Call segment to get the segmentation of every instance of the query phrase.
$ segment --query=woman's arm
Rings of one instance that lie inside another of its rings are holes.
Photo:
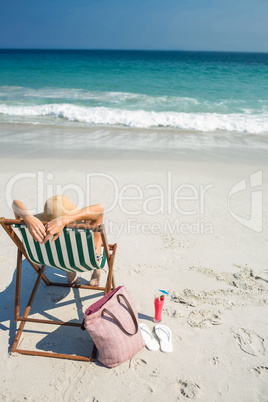
[[[97,225],[103,222],[104,208],[102,204],[97,204],[84,208],[69,215],[65,215],[61,217],[55,219],[47,223],[45,227],[46,231],[46,236],[43,242],[45,243],[52,236],[54,236],[52,240],[53,243],[60,235],[62,231],[65,226],[76,221],[83,220],[90,221],[91,224],[95,224]]]
[[[15,216],[18,220],[20,218],[24,220],[28,228],[30,233],[34,239],[35,240],[41,243],[42,243],[44,238],[46,235],[46,231],[44,226],[40,220],[32,215],[27,209],[25,205],[20,201],[18,200],[14,200],[12,206]]]

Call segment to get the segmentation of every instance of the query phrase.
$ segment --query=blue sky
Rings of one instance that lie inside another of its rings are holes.
[[[268,52],[268,0],[113,0],[7,0],[0,0],[0,48],[15,48],[110,49],[197,50],[244,51]]]

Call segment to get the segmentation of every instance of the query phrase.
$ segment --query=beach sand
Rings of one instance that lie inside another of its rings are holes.
[[[264,159],[243,157],[243,151],[240,159],[231,157],[227,150],[224,157],[188,158],[160,158],[153,154],[147,161],[144,157],[94,158],[45,157],[36,154],[29,159],[10,155],[0,160],[1,216],[13,217],[9,204],[12,198],[19,198],[30,208],[40,207],[51,192],[63,190],[74,202],[89,203],[103,202],[106,211],[105,221],[109,243],[118,243],[118,250],[114,266],[117,286],[123,284],[130,290],[139,311],[139,320],[153,329],[153,297],[156,290],[161,289],[168,291],[163,312],[163,323],[171,328],[174,352],[170,353],[151,352],[145,348],[130,360],[113,369],[106,368],[99,363],[88,363],[15,354],[10,355],[10,348],[14,339],[16,326],[13,321],[13,309],[15,285],[16,250],[4,231],[0,230],[1,248],[0,258],[1,280],[1,380],[0,399],[7,401],[135,401],[170,401],[195,399],[201,401],[268,401],[268,323],[267,318],[268,288],[267,251],[268,167]],[[32,310],[32,316],[65,320],[82,320],[85,309],[98,298],[96,294],[87,290],[50,288],[41,283]],[[36,334],[32,325],[27,324],[20,346],[52,352],[90,354],[92,343],[88,334],[78,329],[40,325]],[[35,274],[26,261],[23,265],[23,282],[22,305],[27,302]],[[257,218],[251,220],[251,204],[261,198],[251,198],[253,191],[261,191],[263,210],[263,228]],[[244,179],[247,188],[230,196],[231,188]],[[47,277],[66,280],[61,272],[48,268]],[[252,180],[257,185],[250,190],[250,175]],[[82,283],[89,279],[90,275],[82,275]]]

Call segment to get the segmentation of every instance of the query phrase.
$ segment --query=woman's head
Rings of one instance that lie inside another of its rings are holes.
[[[67,196],[63,195],[56,195],[51,197],[50,197],[46,202],[44,206],[44,217],[45,221],[50,221],[56,218],[60,217],[64,215],[68,215],[78,210],[78,207],[70,201],[70,200]]]

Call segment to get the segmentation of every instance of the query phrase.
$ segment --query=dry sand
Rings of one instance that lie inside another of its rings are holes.
[[[153,329],[153,294],[159,288],[167,290],[171,294],[166,299],[162,322],[172,329],[174,351],[169,354],[148,351],[146,347],[129,361],[114,369],[108,369],[99,364],[10,354],[10,347],[14,339],[13,306],[15,283],[16,250],[2,228],[0,232],[1,246],[0,260],[1,278],[1,381],[0,398],[7,401],[137,401],[170,401],[195,399],[199,401],[241,401],[248,402],[268,400],[268,287],[267,252],[268,168],[264,162],[205,161],[145,160],[76,160],[36,159],[1,160],[1,215],[10,218],[12,214],[5,198],[20,198],[31,208],[37,207],[37,183],[42,204],[50,193],[59,190],[56,185],[76,184],[76,191],[62,188],[73,202],[77,202],[76,193],[82,191],[85,202],[102,202],[106,209],[106,224],[109,242],[118,242],[118,251],[115,262],[116,282],[129,288],[138,308],[140,320]],[[66,320],[82,320],[84,310],[96,299],[96,295],[87,290],[47,288],[41,283],[32,311],[33,316]],[[27,325],[20,347],[49,351],[78,353],[89,355],[92,345],[89,335],[79,329],[40,325],[36,334],[32,325]],[[261,190],[263,209],[263,229],[259,232],[240,224],[234,216],[250,219],[250,175],[262,171],[262,184],[252,190]],[[24,307],[36,274],[26,261],[23,265],[23,286],[22,302]],[[233,195],[230,201],[231,214],[228,209],[228,194],[232,187],[245,178],[248,188]],[[177,211],[173,199],[176,189],[186,184],[191,186],[179,189],[177,195],[191,196],[193,199],[177,200]],[[49,267],[46,272],[50,278],[65,276]],[[103,173],[108,177],[86,176],[94,173]],[[29,176],[23,178],[15,175],[26,172]],[[109,211],[113,200],[117,200],[113,209]],[[12,177],[14,182],[12,187],[7,187]],[[128,200],[121,198],[128,195],[133,199]],[[86,274],[82,279],[83,284],[88,278]],[[39,170],[39,183],[35,176]],[[169,229],[177,222],[174,231]]]

